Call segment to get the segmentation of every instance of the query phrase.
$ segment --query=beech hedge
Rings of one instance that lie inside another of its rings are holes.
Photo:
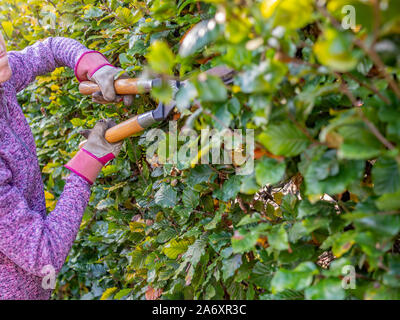
[[[171,120],[176,121],[178,130],[189,127],[199,133],[201,129],[254,130],[254,170],[246,174],[237,174],[238,164],[205,164],[190,162],[166,163],[159,152],[152,159],[145,156],[150,144],[145,138],[148,131],[126,139],[120,156],[104,169],[95,185],[76,241],[58,277],[55,299],[400,299],[400,154],[400,54],[400,2],[396,0],[274,0],[215,0],[201,1],[146,0],[54,0],[0,1],[0,19],[9,49],[19,49],[50,36],[63,36],[77,39],[91,49],[100,50],[113,63],[123,68],[133,77],[189,78],[189,84],[178,91],[176,108]],[[156,107],[159,101],[169,102],[173,92],[166,84],[148,94],[136,95],[133,106],[93,104],[89,98],[80,94],[72,69],[60,68],[38,79],[18,96],[34,133],[46,191],[46,205],[51,212],[63,188],[67,171],[63,166],[75,153],[82,139],[79,130],[92,127],[100,118],[113,118],[119,122]],[[233,83],[225,84],[217,78],[204,75],[203,71],[222,64],[236,71]],[[182,47],[182,38],[193,35],[194,26],[202,22],[203,29],[192,46]],[[174,140],[168,121],[155,126],[165,132],[166,140]],[[243,153],[244,143],[235,152]]]

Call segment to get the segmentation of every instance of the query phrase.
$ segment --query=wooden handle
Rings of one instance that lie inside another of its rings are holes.
[[[107,130],[105,134],[105,138],[108,142],[113,143],[118,142],[136,133],[140,132],[144,130],[140,125],[137,120],[138,116],[134,116],[134,117],[122,122],[115,126]]]
[[[149,81],[132,78],[126,79],[119,79],[114,82],[115,92],[120,95],[129,94],[138,94],[150,91],[150,87]],[[79,84],[79,92],[84,95],[90,95],[101,90],[95,82],[89,81],[84,81]]]

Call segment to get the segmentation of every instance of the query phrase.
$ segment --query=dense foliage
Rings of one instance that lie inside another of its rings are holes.
[[[146,142],[140,134],[125,141],[120,157],[104,168],[96,184],[77,239],[59,277],[54,299],[400,299],[400,257],[399,252],[400,210],[400,108],[399,61],[400,5],[399,0],[276,0],[229,0],[201,1],[69,0],[39,1],[6,0],[0,2],[0,19],[10,49],[20,49],[48,36],[65,36],[77,39],[92,49],[99,49],[114,63],[126,69],[131,76],[161,74],[165,77],[190,76],[192,84],[178,93],[177,127],[190,126],[197,131],[204,128],[255,129],[255,171],[249,175],[235,175],[235,165],[160,164],[156,158],[146,159]],[[81,139],[79,129],[91,126],[100,118],[112,117],[119,121],[155,107],[157,99],[168,100],[172,93],[166,86],[148,95],[137,95],[133,107],[93,105],[89,98],[79,94],[72,70],[61,68],[41,78],[18,96],[34,132],[45,185],[48,210],[52,210],[62,190],[67,170],[62,167],[75,152]],[[178,54],[181,38],[195,23],[216,17],[216,25],[208,30],[185,59]],[[224,85],[218,78],[198,76],[198,72],[217,65],[227,65],[238,72],[232,85]],[[356,273],[356,288],[343,289],[344,266],[354,266]],[[344,29],[342,22],[351,11],[341,11],[346,4],[355,8],[356,25]],[[330,258],[324,266],[319,257],[323,253]],[[169,129],[167,122],[159,126],[167,133]],[[196,98],[197,106],[186,107]]]

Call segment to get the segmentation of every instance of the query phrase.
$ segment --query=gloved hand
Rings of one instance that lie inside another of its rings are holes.
[[[116,94],[114,87],[115,76],[123,71],[123,69],[114,67],[109,65],[106,65],[101,68],[88,77],[90,80],[96,82],[99,86],[102,92],[96,92],[92,94],[92,101],[97,103],[104,104],[112,102],[118,102],[123,101],[124,105],[128,106],[132,105],[133,101],[133,95],[125,95],[121,96]],[[125,73],[118,77],[119,79],[128,78],[130,77]]]
[[[119,153],[122,146],[122,141],[117,143],[109,143],[105,138],[105,132],[116,123],[112,120],[109,119],[105,120],[99,120],[91,131],[86,131],[86,136],[88,133],[88,138],[81,149],[77,153],[65,166],[68,169],[80,176],[91,184],[93,184],[103,166],[109,161],[115,158]]]
[[[128,95],[120,96],[116,95],[114,87],[115,76],[119,74],[123,69],[114,67],[100,52],[94,51],[88,51],[81,55],[75,66],[75,74],[79,82],[86,80],[90,80],[96,82],[102,91],[93,94],[92,97],[93,102],[105,104],[106,103],[119,102],[123,100],[125,105],[128,106],[133,103],[133,95]],[[121,78],[127,78],[128,74],[123,74],[118,77]]]

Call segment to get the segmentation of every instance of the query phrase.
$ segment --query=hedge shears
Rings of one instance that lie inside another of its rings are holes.
[[[120,141],[149,127],[155,123],[161,121],[166,120],[169,115],[176,105],[174,97],[180,87],[186,86],[188,80],[181,81],[175,80],[168,80],[168,84],[173,88],[173,99],[169,104],[159,103],[156,109],[135,116],[114,126],[106,131],[105,138],[108,142],[113,143]],[[115,80],[114,85],[116,93],[120,95],[129,94],[141,94],[150,92],[152,88],[162,85],[162,80],[158,78],[157,79],[147,80],[131,78],[129,79],[121,79]],[[205,71],[206,74],[219,77],[225,84],[230,84],[233,80],[234,70],[222,66],[218,66]],[[84,81],[80,83],[79,88],[80,93],[86,95],[91,95],[92,93],[100,91],[100,89],[96,83],[89,81]]]
[[[169,104],[159,103],[156,109],[135,116],[127,120],[122,122],[106,131],[105,138],[108,142],[112,143],[120,141],[134,134],[142,131],[157,122],[166,120],[169,115],[176,105],[174,98],[180,87],[185,86],[188,80],[183,81],[167,80],[173,91],[173,99]],[[215,36],[213,30],[218,21],[214,19],[210,19],[199,23],[189,30],[182,38],[179,53],[183,57],[187,57],[206,44],[214,40]],[[117,79],[114,83],[115,92],[119,95],[149,93],[152,88],[162,85],[162,80],[158,79],[148,80],[131,78],[129,79]],[[233,82],[234,70],[222,66],[218,66],[205,71],[206,74],[219,77],[225,84],[229,84]],[[79,86],[79,90],[81,94],[90,95],[101,90],[96,83],[89,81],[82,81]]]

